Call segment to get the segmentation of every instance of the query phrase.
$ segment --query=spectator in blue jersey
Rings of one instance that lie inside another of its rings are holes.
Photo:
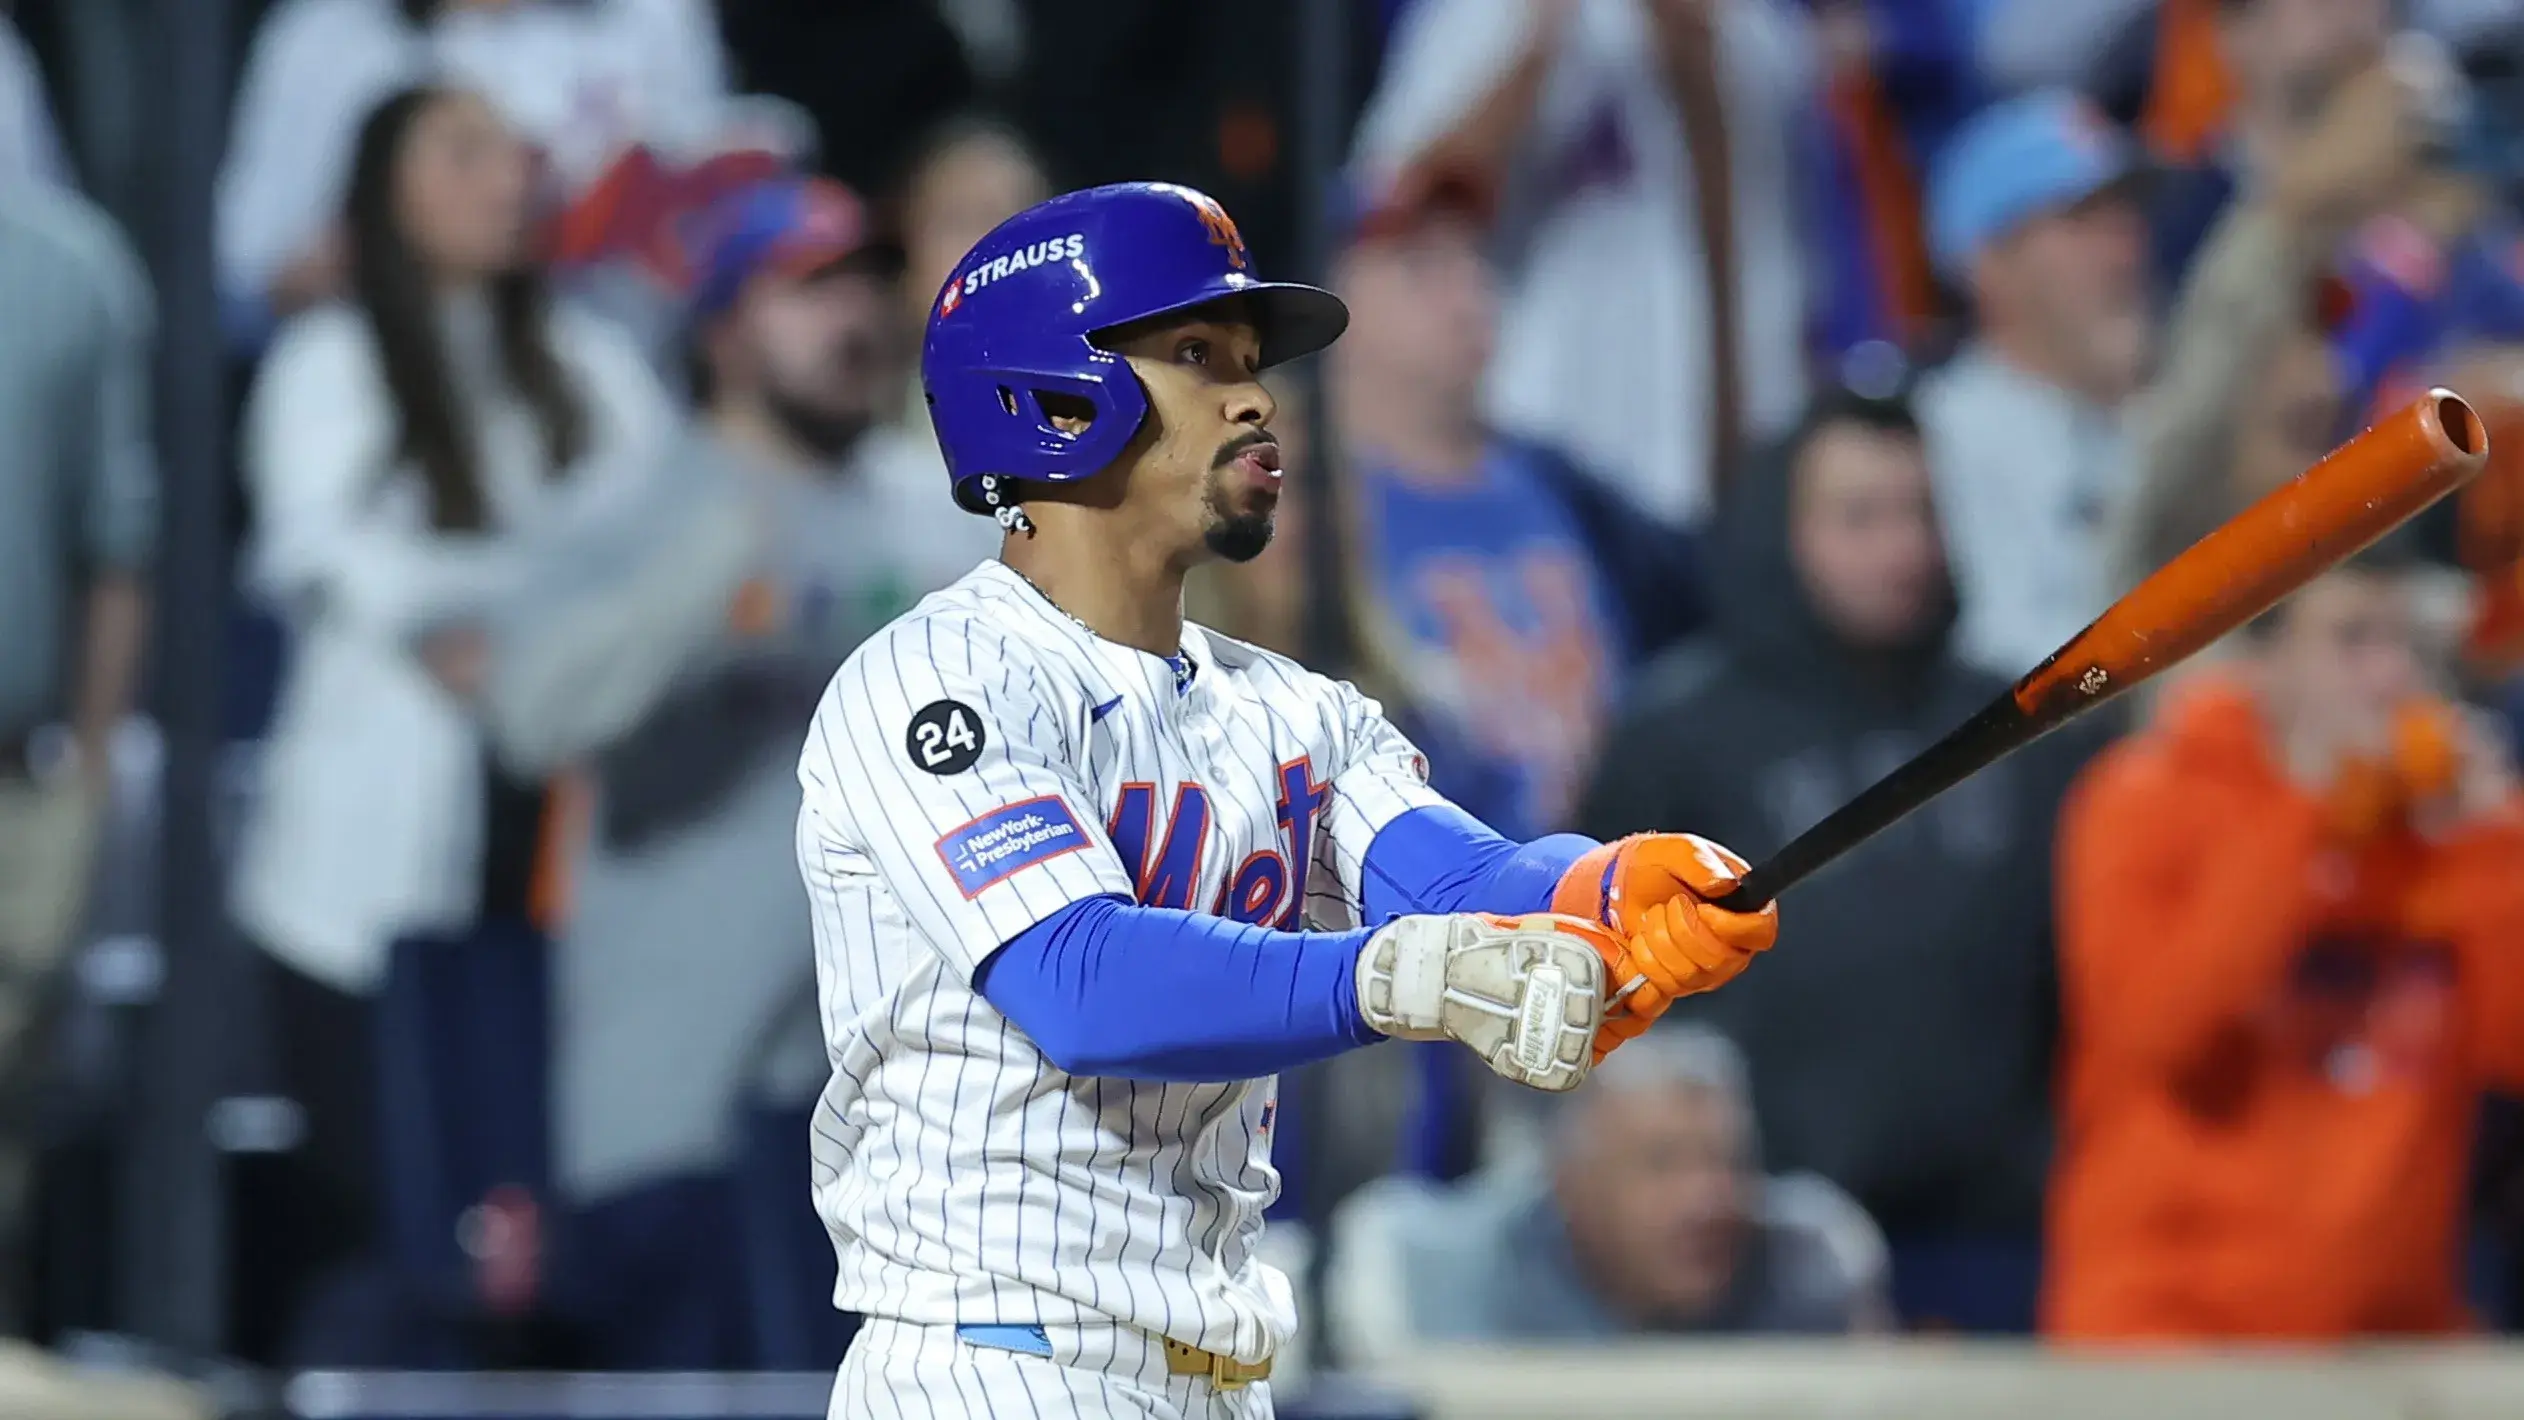
[[[1495,342],[1497,299],[1492,269],[1483,254],[1476,199],[1468,189],[1442,184],[1425,192],[1384,194],[1363,204],[1334,278],[1355,314],[1352,335],[1330,357],[1330,423],[1353,485],[1348,494],[1370,616],[1413,696],[1414,735],[1430,757],[1433,781],[1471,812],[1510,837],[1548,833],[1563,820],[1630,661],[1632,631],[1619,587],[1597,553],[1569,492],[1586,481],[1557,450],[1497,434],[1482,417],[1479,388]]]
[[[1352,677],[1381,698],[1429,759],[1432,783],[1505,835],[1547,833],[1565,817],[1601,724],[1631,666],[1698,626],[1699,591],[1693,551],[1555,448],[1502,435],[1485,421],[1480,392],[1497,331],[1497,287],[1481,244],[1489,214],[1480,191],[1462,182],[1417,178],[1387,186],[1342,188],[1349,239],[1333,274],[1354,315],[1350,333],[1330,354],[1325,393],[1337,478],[1323,480],[1348,543]],[[1419,1050],[1397,1160],[1407,1172],[1453,1177],[1467,1167],[1474,1134],[1469,1081],[1449,1052]],[[1219,578],[1242,634],[1291,631],[1305,615],[1272,581],[1307,565],[1296,504],[1310,494],[1302,471],[1283,498],[1283,546]],[[1306,1184],[1318,1200],[1343,1191],[1329,1176]]]
[[[1844,1187],[1895,1235],[2037,1237],[2048,1133],[2050,828],[2081,742],[2053,737],[1975,776],[1792,893],[1792,950],[1725,990],[1677,1006],[1723,1029],[1749,1056],[1758,1124],[1773,1167],[1816,1171]],[[1744,474],[1711,542],[1712,633],[1650,667],[1602,747],[1576,822],[1583,832],[1613,838],[1665,821],[1710,822],[1758,861],[1985,704],[2004,682],[1959,661],[1951,646],[1958,600],[1947,577],[1919,421],[1904,401],[1835,393],[1822,397],[1783,447]],[[1889,916],[1883,905],[1924,882],[1939,884],[1933,908]]]

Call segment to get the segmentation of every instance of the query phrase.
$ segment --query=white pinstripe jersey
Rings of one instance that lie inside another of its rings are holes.
[[[802,757],[798,852],[813,908],[823,1025],[833,1072],[815,1117],[815,1198],[840,1255],[839,1306],[924,1323],[1117,1321],[1249,1361],[1274,1353],[1295,1323],[1287,1281],[1253,1256],[1263,1211],[1279,1186],[1270,1159],[1276,1080],[1168,1086],[1065,1075],[969,985],[974,969],[997,947],[1071,902],[1108,894],[1290,928],[1357,926],[1362,853],[1389,819],[1441,799],[1425,785],[1425,762],[1368,698],[1274,655],[1187,624],[1182,645],[1198,667],[1184,690],[1167,660],[1096,638],[995,560],[924,601],[854,652],[827,690]]]

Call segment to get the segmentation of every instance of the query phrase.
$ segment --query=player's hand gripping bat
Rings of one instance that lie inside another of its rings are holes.
[[[2147,578],[1983,710],[1759,864],[1717,904],[1731,910],[1754,910],[1969,775],[2211,644],[2471,479],[2486,463],[2487,437],[2481,417],[2459,395],[2437,388],[2344,444],[2216,529]]]

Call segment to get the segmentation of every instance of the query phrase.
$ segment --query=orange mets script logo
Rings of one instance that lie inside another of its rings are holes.
[[[1248,265],[1246,248],[1237,226],[1223,208],[1213,200],[1204,200],[1198,207],[1200,217],[1207,231],[1210,243],[1226,248],[1231,266],[1243,270]]]
[[[1226,249],[1231,266],[1236,269],[1246,269],[1249,264],[1247,249],[1236,223],[1215,199],[1193,189],[1171,185],[1163,185],[1191,204],[1206,230],[1210,243]]]

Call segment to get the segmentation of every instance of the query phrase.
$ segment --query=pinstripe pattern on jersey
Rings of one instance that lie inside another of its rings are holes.
[[[1276,1351],[1295,1322],[1286,1279],[1253,1257],[1262,1212],[1278,1191],[1267,1125],[1277,1081],[1175,1086],[1066,1076],[969,986],[989,951],[1071,902],[1108,893],[1134,898],[1143,885],[1109,834],[1125,792],[1147,787],[1154,817],[1196,786],[1207,811],[1183,900],[1196,911],[1227,905],[1236,872],[1258,855],[1290,851],[1282,815],[1289,794],[1317,801],[1302,915],[1318,928],[1357,926],[1361,861],[1372,835],[1397,814],[1440,800],[1420,781],[1415,751],[1365,697],[1270,654],[1187,625],[1183,642],[1202,667],[1184,694],[1163,659],[1093,638],[995,561],[922,603],[856,651],[827,690],[799,765],[804,798],[796,843],[814,914],[820,1006],[833,1073],[815,1115],[814,1190],[840,1259],[839,1306],[917,1324],[1113,1321],[1253,1362]],[[946,833],[1007,806],[1049,795],[1066,805],[1090,842],[966,893],[933,846]],[[987,726],[983,754],[968,771],[940,777],[915,769],[902,748],[911,715],[940,698],[963,701]],[[1148,823],[1141,846],[1152,867],[1173,820]]]

